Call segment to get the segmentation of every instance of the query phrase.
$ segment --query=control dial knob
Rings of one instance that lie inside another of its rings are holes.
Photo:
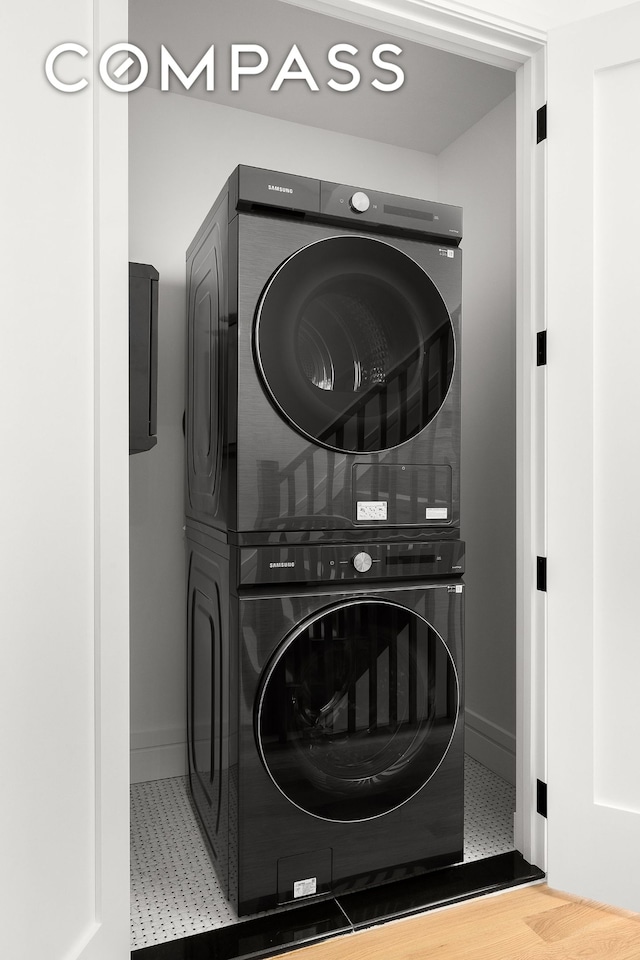
[[[370,208],[370,200],[366,193],[359,191],[352,195],[349,202],[352,210],[357,213],[364,213]]]
[[[352,559],[353,566],[358,573],[366,573],[371,567],[373,562],[371,555],[363,551],[355,555]]]

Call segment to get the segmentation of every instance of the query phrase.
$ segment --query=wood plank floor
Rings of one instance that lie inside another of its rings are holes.
[[[512,890],[496,896],[477,899],[455,907],[399,920],[327,941],[284,955],[275,960],[370,960],[640,960],[640,915],[615,910],[586,901],[577,900],[551,890],[543,884]]]

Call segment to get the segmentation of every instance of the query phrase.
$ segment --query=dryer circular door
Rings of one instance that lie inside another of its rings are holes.
[[[387,242],[360,236],[339,236],[310,243],[287,259],[271,277],[258,304],[254,334],[255,358],[266,389],[279,412],[306,437],[329,448],[345,452],[372,452],[394,447],[416,435],[435,418],[446,398],[454,372],[455,354],[454,331],[446,305],[431,278],[414,260]]]
[[[430,780],[447,754],[456,726],[461,697],[456,667],[446,643],[426,620],[398,603],[369,599],[344,601],[305,621],[281,644],[265,672],[255,707],[256,740],[264,765],[275,785],[295,806],[316,817],[334,821],[357,821],[375,818],[403,805]]]

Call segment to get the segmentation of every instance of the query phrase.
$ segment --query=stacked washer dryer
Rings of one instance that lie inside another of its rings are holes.
[[[187,468],[189,773],[192,796],[212,851],[220,881],[239,914],[392,880],[459,861],[463,845],[463,545],[459,538],[461,223],[459,208],[242,166],[233,173],[188,250]]]

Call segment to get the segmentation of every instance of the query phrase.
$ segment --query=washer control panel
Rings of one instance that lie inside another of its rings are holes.
[[[352,544],[338,543],[299,544],[237,548],[239,567],[239,586],[250,586],[258,584],[309,583],[427,578],[452,577],[462,576],[464,569],[465,543],[459,540],[439,541],[421,541]]]

